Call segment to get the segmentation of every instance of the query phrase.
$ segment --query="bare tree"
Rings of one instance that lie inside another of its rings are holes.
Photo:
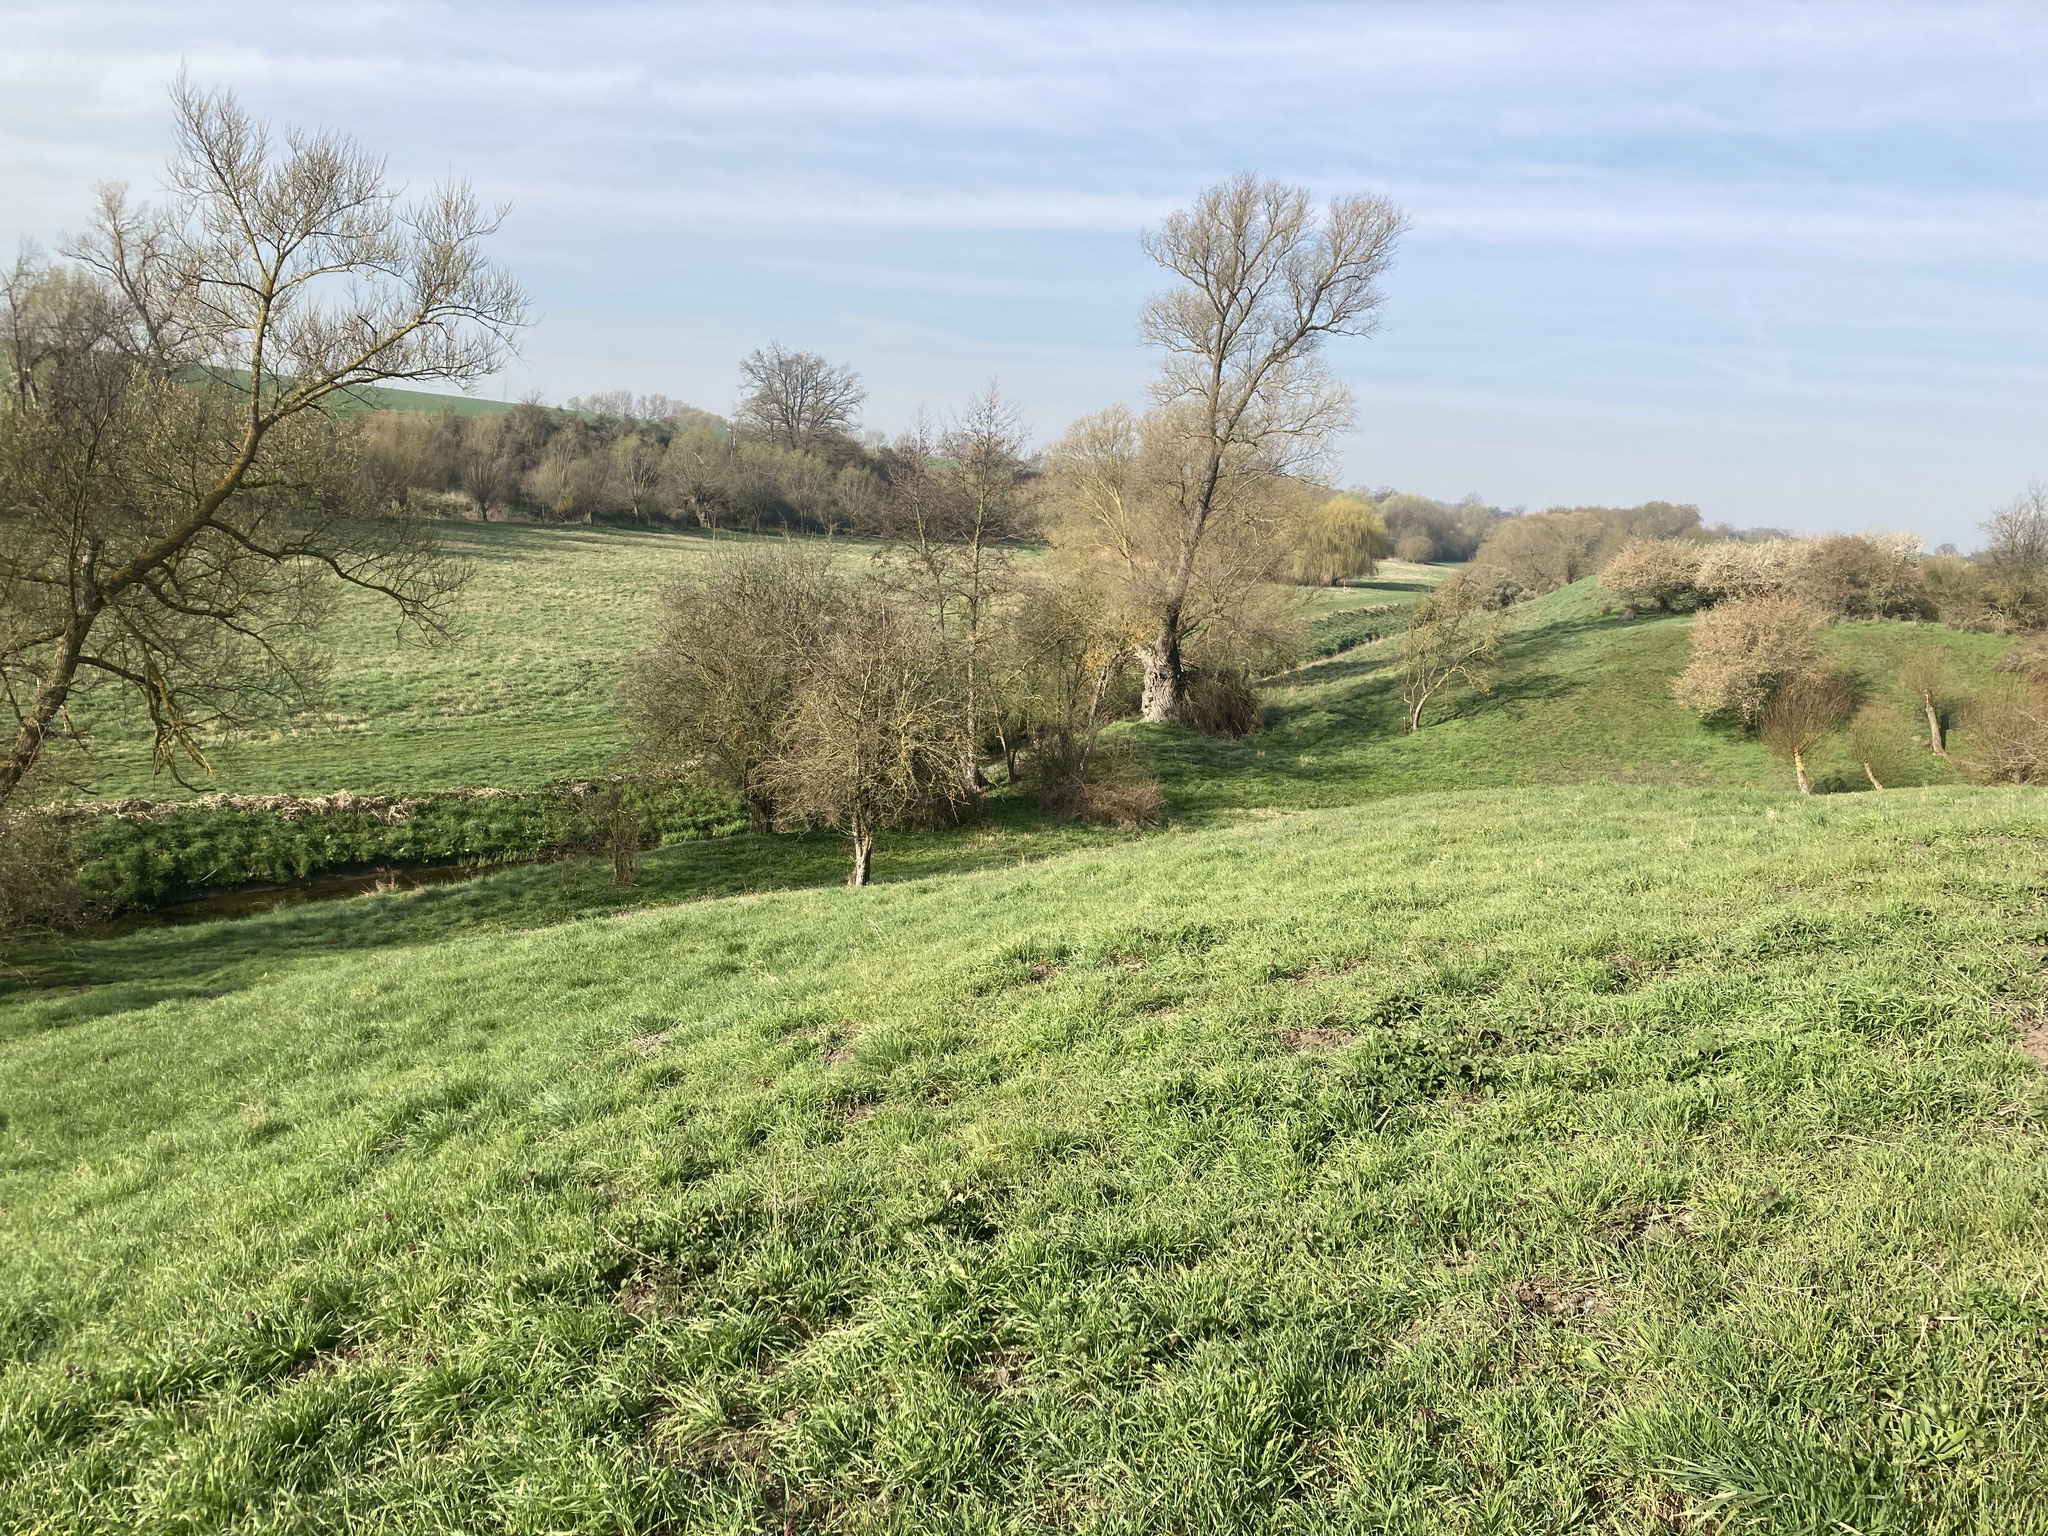
[[[1810,795],[1812,791],[1807,768],[1807,756],[1848,718],[1856,703],[1853,681],[1837,670],[1817,669],[1796,674],[1777,689],[1762,712],[1758,731],[1765,744],[1792,763],[1800,793]]]
[[[884,527],[906,548],[939,633],[956,658],[960,675],[962,784],[971,795],[985,786],[978,759],[984,716],[984,672],[991,629],[997,607],[1011,587],[1014,547],[1027,531],[1030,470],[1024,458],[1027,440],[1020,415],[992,383],[933,441],[930,427],[923,423],[896,446],[897,474]]]
[[[1848,742],[1851,752],[1874,790],[1883,790],[1888,782],[1896,786],[1907,767],[1907,756],[1910,750],[1911,730],[1906,721],[1885,706],[1866,705],[1857,711],[1849,725]]]
[[[1901,684],[1924,712],[1929,750],[1947,759],[1947,723],[1964,700],[1948,652],[1939,646],[1927,646],[1910,653],[1901,672]]]
[[[1186,601],[1219,506],[1232,501],[1235,481],[1295,473],[1314,463],[1350,416],[1350,396],[1321,366],[1320,347],[1326,336],[1371,334],[1382,298],[1376,282],[1390,264],[1406,216],[1385,197],[1357,196],[1334,199],[1319,218],[1305,190],[1245,174],[1210,189],[1144,239],[1146,252],[1181,281],[1145,309],[1141,331],[1166,354],[1154,394],[1180,441],[1181,481],[1172,516],[1158,526],[1167,544],[1150,557],[1162,574],[1154,599],[1155,635],[1145,649],[1144,719],[1178,720],[1182,706]]]
[[[1420,728],[1427,703],[1452,684],[1462,682],[1484,693],[1490,690],[1490,678],[1482,664],[1498,650],[1502,621],[1499,613],[1487,614],[1479,601],[1477,589],[1454,577],[1415,605],[1403,643],[1401,696],[1407,709],[1406,730],[1412,734]]]
[[[1193,724],[1187,707],[1190,676],[1197,667],[1215,676],[1238,671],[1284,647],[1290,601],[1282,586],[1317,495],[1307,483],[1288,475],[1236,465],[1214,485],[1200,543],[1186,545],[1189,488],[1200,483],[1203,437],[1189,428],[1190,413],[1182,408],[1157,407],[1141,418],[1118,406],[1082,419],[1049,451],[1047,472],[1060,513],[1051,535],[1062,562],[1096,569],[1117,615],[1115,627],[1137,634],[1136,655],[1157,657],[1162,611],[1174,612],[1175,718]],[[1158,670],[1147,665],[1144,674],[1156,704]]]
[[[734,423],[792,451],[811,451],[851,432],[867,394],[856,372],[829,363],[821,355],[787,349],[777,342],[751,353],[741,364],[744,393],[734,412]]]
[[[622,699],[641,755],[664,766],[692,768],[739,796],[756,831],[770,829],[778,812],[773,767],[779,748],[779,733],[833,608],[844,600],[825,554],[812,547],[791,543],[784,546],[717,549],[701,569],[670,581],[659,593],[654,644],[639,657]]]
[[[515,465],[507,446],[501,418],[478,416],[465,420],[459,428],[453,455],[453,466],[457,488],[470,498],[482,520],[489,522],[491,508],[505,505],[512,496],[515,480]]]
[[[852,842],[849,886],[868,884],[876,833],[937,812],[966,795],[958,773],[960,717],[948,658],[928,625],[915,620],[882,584],[872,579],[852,588],[805,658],[803,675],[777,730],[777,751],[766,772],[783,818],[844,829]]]
[[[322,408],[382,379],[474,381],[499,367],[525,314],[521,289],[482,255],[504,211],[482,209],[466,184],[449,185],[408,206],[386,182],[383,162],[339,135],[287,132],[281,146],[225,92],[204,92],[181,77],[173,90],[178,144],[163,206],[134,205],[121,187],[102,188],[93,226],[67,249],[76,269],[62,281],[93,284],[110,318],[107,336],[84,348],[59,346],[21,377],[35,350],[15,352],[13,402],[0,428],[0,679],[18,726],[0,769],[3,802],[39,761],[83,676],[131,689],[154,722],[159,766],[202,761],[196,730],[257,698],[303,693],[310,655],[303,640],[323,611],[322,575],[388,596],[406,620],[436,628],[459,583],[417,520],[349,517],[347,442]],[[8,328],[29,323],[10,292]]]

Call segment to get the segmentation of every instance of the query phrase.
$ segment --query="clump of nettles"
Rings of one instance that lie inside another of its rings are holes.
[[[75,879],[68,844],[59,825],[48,815],[30,809],[0,807],[0,935],[72,926],[88,915],[88,904]]]

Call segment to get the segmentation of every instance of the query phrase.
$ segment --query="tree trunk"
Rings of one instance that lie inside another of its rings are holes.
[[[852,863],[847,883],[851,887],[863,887],[870,882],[873,835],[865,820],[856,816],[851,825],[852,847]]]
[[[1793,760],[1799,791],[1804,795],[1810,795],[1812,791],[1808,778],[1802,753],[1795,751],[1793,755]]]
[[[1948,757],[1945,742],[1945,736],[1936,707],[1930,695],[1923,694],[1923,703],[1929,730],[1930,748],[1937,756]]]
[[[49,670],[20,726],[8,755],[0,761],[0,805],[6,804],[39,759],[53,724],[62,712],[75,678],[91,622],[100,605],[91,587],[96,546],[82,564],[82,583],[93,612],[75,618],[59,642]]]
[[[1882,791],[1884,787],[1875,774],[1869,762],[1865,761],[1860,763],[1873,789]]]
[[[1144,674],[1141,714],[1143,720],[1152,723],[1177,723],[1182,719],[1185,681],[1176,614],[1163,625],[1159,638],[1142,652]]]

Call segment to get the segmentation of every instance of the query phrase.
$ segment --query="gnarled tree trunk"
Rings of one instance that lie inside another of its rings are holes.
[[[1141,707],[1142,720],[1153,723],[1178,723],[1182,718],[1185,682],[1181,653],[1178,614],[1172,614],[1163,626],[1159,638],[1140,653],[1144,671]]]

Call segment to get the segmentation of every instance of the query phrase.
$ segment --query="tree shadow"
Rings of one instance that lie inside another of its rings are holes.
[[[612,885],[609,858],[578,858],[497,870],[465,881],[292,904],[252,915],[92,932],[18,943],[0,965],[0,1004],[35,1001],[34,1019],[0,1023],[0,1037],[27,1029],[54,1027],[175,998],[224,995],[252,985],[283,965],[345,953],[426,944],[478,934],[522,932],[582,919],[729,896],[841,885],[847,876],[847,840],[829,831],[794,834],[742,834],[673,845],[641,854],[636,885]],[[983,817],[956,827],[899,833],[877,842],[873,879],[889,883],[1019,864],[1127,838],[1133,834],[1061,822],[1014,800],[1001,799]]]

